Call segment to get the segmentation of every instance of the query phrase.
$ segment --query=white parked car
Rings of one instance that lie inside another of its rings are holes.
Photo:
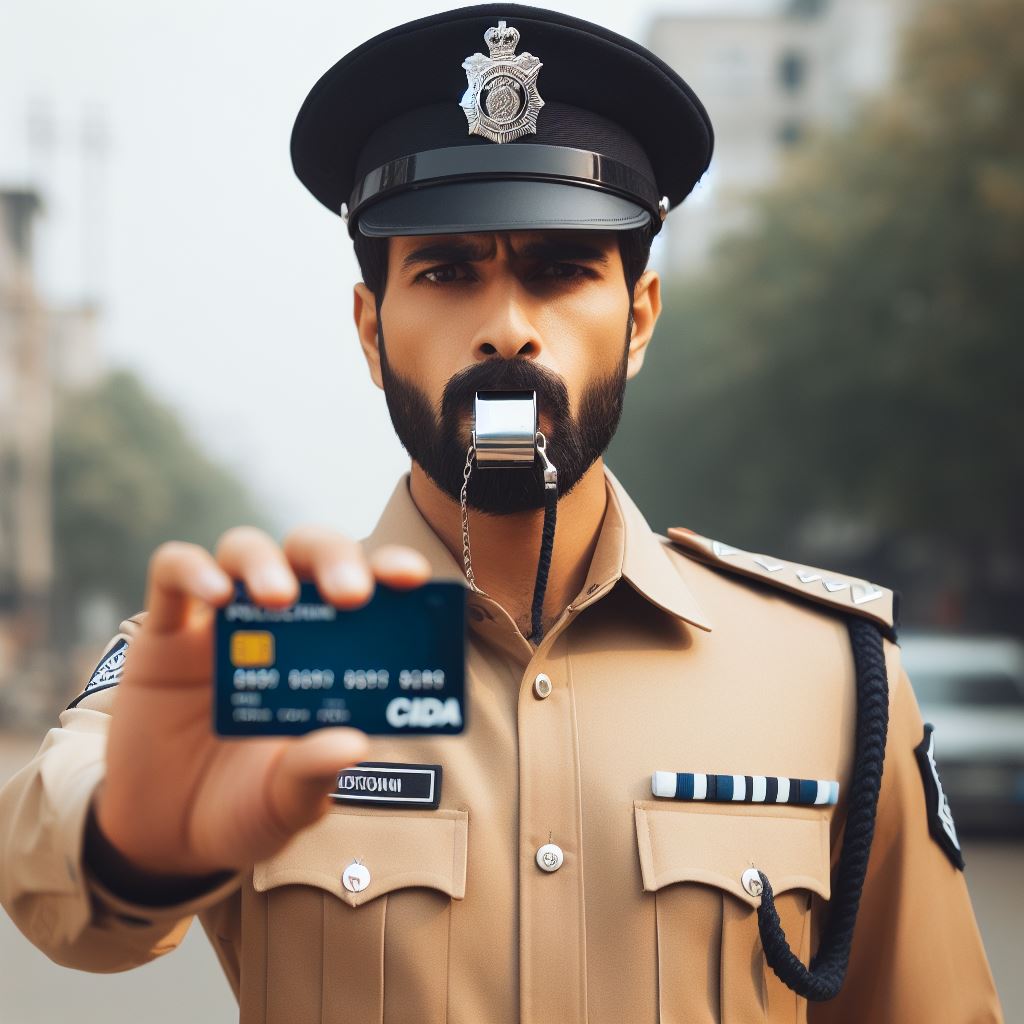
[[[996,636],[916,633],[908,631],[899,635],[902,658],[918,699],[924,719],[934,725],[935,761],[959,832],[1024,832],[1024,642],[1012,637]]]

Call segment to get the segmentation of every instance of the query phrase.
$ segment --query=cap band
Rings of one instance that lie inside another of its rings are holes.
[[[467,178],[476,180],[520,178],[570,183],[619,194],[641,203],[657,218],[658,200],[655,184],[629,166],[602,154],[586,150],[541,144],[523,144],[500,146],[457,146],[424,151],[394,159],[367,173],[354,187],[348,206],[349,221],[353,222],[359,211],[370,202],[410,186],[434,183],[446,183]]]

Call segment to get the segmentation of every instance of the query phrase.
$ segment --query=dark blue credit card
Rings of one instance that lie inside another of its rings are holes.
[[[377,584],[371,601],[359,609],[345,610],[323,601],[314,583],[303,582],[295,605],[275,610],[251,603],[239,582],[234,601],[216,611],[214,730],[222,736],[300,735],[321,727],[345,724],[371,734],[417,735],[462,733],[466,722],[465,681],[465,587],[458,582],[433,582],[404,591]]]

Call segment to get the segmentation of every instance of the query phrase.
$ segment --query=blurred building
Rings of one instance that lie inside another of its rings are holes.
[[[33,236],[43,205],[37,192],[27,189],[0,190],[0,721],[32,714],[33,709],[19,706],[34,699],[45,700],[55,683],[55,658],[50,641],[53,544],[51,488],[54,408],[62,391],[90,385],[98,369],[96,323],[98,310],[91,304],[59,309],[49,307],[43,298],[33,267]],[[17,678],[18,707],[14,703],[12,681]]]
[[[692,195],[667,223],[661,264],[665,272],[687,274],[702,269],[718,236],[744,226],[750,214],[750,193],[770,184],[780,174],[786,155],[823,129],[841,126],[861,99],[885,87],[891,79],[903,25],[914,9],[916,0],[766,0],[763,6],[737,6],[724,0],[703,13],[672,13],[654,19],[645,44],[681,74],[706,105],[716,133],[712,164]]]

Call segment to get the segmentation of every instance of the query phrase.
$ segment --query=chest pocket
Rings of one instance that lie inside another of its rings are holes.
[[[275,856],[256,864],[243,901],[244,943],[253,960],[242,964],[241,1020],[262,1024],[283,1024],[344,1021],[353,1024],[382,1024],[386,1019],[443,1022],[447,1013],[448,937],[452,900],[461,900],[465,895],[468,811],[390,812],[339,807],[299,834]],[[343,884],[343,874],[361,877],[358,883]],[[366,870],[345,872],[354,863]]]
[[[806,1003],[782,984],[764,960],[755,913],[760,899],[747,893],[741,880],[744,872],[752,866],[764,872],[771,881],[781,922],[794,950],[807,964],[812,942],[811,897],[830,898],[829,821],[822,808],[768,807],[761,805],[667,805],[640,800],[634,804],[639,858],[644,891],[652,893],[656,904],[660,1022],[664,1024],[791,1024],[806,1021]]]

